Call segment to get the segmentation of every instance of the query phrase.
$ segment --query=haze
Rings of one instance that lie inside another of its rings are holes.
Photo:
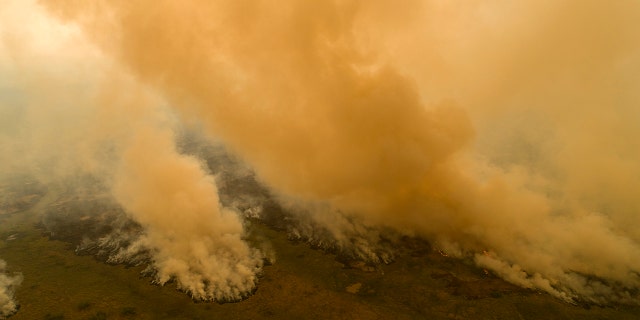
[[[583,0],[541,1],[406,1],[395,5],[387,1],[200,1],[139,1],[7,0],[0,5],[0,174],[29,173],[46,185],[91,176],[104,185],[130,218],[142,226],[144,233],[113,258],[125,261],[144,251],[150,253],[157,284],[173,280],[195,299],[221,301],[243,299],[259,285],[257,276],[271,251],[248,244],[243,213],[220,204],[215,179],[197,156],[182,153],[175,143],[180,132],[191,130],[223,146],[249,167],[284,207],[296,216],[300,233],[325,230],[326,240],[366,262],[383,263],[393,260],[393,253],[381,247],[381,234],[387,231],[423,238],[453,257],[474,257],[476,264],[519,286],[539,289],[567,301],[637,303],[640,286],[640,139],[640,2]],[[0,304],[11,303],[0,290]]]

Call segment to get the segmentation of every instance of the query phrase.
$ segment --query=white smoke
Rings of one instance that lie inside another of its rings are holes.
[[[3,319],[11,315],[17,311],[18,306],[14,298],[15,289],[22,283],[23,278],[21,274],[16,274],[10,275],[6,273],[6,262],[0,259],[0,319]]]

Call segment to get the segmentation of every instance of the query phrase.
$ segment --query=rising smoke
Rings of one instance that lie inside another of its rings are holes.
[[[18,306],[14,298],[14,292],[15,288],[21,284],[23,278],[21,274],[10,275],[6,274],[6,263],[4,260],[0,260],[0,319],[3,319],[11,315],[17,311]]]
[[[145,230],[140,237],[126,239],[128,243],[108,258],[114,262],[127,262],[142,254],[150,254],[155,283],[163,284],[175,279],[178,287],[199,300],[240,300],[254,289],[262,262],[261,254],[244,243],[243,223],[237,213],[220,207],[214,180],[198,159],[180,154],[175,147],[177,119],[166,107],[162,99],[150,89],[138,84],[128,76],[114,72],[115,66],[94,48],[84,44],[78,28],[57,23],[47,17],[39,6],[13,2],[5,6],[7,31],[3,33],[6,53],[3,64],[12,80],[5,90],[9,92],[6,110],[10,117],[3,119],[7,126],[17,123],[3,135],[2,174],[7,175],[18,172],[31,172],[42,182],[67,189],[90,183],[103,185],[129,216]],[[30,26],[11,21],[11,13],[20,13],[33,16],[38,23]],[[65,47],[74,47],[73,53],[65,52]],[[39,61],[47,61],[50,65],[40,65]]]
[[[241,217],[219,205],[214,182],[197,159],[177,153],[172,132],[176,122],[200,125],[248,163],[284,206],[325,229],[342,246],[357,244],[360,257],[384,262],[375,249],[377,227],[429,239],[452,255],[474,257],[476,263],[519,285],[543,290],[566,300],[637,302],[640,285],[640,230],[637,192],[640,188],[639,104],[640,56],[640,3],[632,1],[522,1],[511,4],[494,1],[404,1],[401,6],[385,1],[281,1],[276,4],[258,1],[101,1],[45,0],[40,3],[61,22],[47,21],[75,35],[68,45],[52,49],[59,66],[31,62],[22,37],[2,37],[15,55],[2,64],[22,62],[19,73],[59,69],[52,79],[31,78],[21,84],[22,99],[35,105],[24,118],[38,120],[29,136],[41,159],[53,159],[65,165],[56,168],[65,173],[68,167],[80,167],[103,176],[121,206],[147,231],[133,247],[151,251],[160,284],[174,277],[182,288],[201,299],[239,299],[255,286],[262,255],[245,244]],[[49,122],[52,102],[65,106],[58,122]],[[69,73],[74,58],[84,61],[86,73]],[[44,130],[53,125],[63,140],[53,144]],[[60,161],[58,146],[83,160]],[[59,80],[69,84],[63,88],[50,89]]]

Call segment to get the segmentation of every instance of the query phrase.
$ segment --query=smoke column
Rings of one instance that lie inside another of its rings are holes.
[[[384,1],[280,1],[276,4],[258,1],[102,1],[46,0],[41,2],[53,16],[80,28],[127,82],[100,84],[108,98],[141,86],[150,91],[188,122],[202,122],[211,136],[219,138],[251,165],[259,177],[287,205],[329,230],[334,238],[348,246],[350,238],[372,228],[385,227],[432,240],[452,255],[473,256],[476,263],[519,285],[543,290],[567,301],[578,298],[596,302],[619,301],[637,303],[640,284],[640,230],[637,192],[640,188],[639,106],[640,54],[640,3],[633,1],[521,1],[510,5],[497,1],[406,1],[400,6]],[[122,164],[113,170],[115,196],[148,231],[139,244],[154,252],[159,283],[175,276],[191,292],[211,299],[241,293],[254,285],[258,255],[242,243],[242,224],[216,204],[215,187],[193,159],[177,154],[158,121],[144,130],[132,119],[122,149]],[[210,259],[186,267],[183,262],[212,255],[230,270],[217,274]],[[192,288],[210,281],[227,293]],[[167,191],[176,203],[149,202]],[[167,230],[172,221],[184,221],[184,229]],[[204,243],[204,249],[188,245],[191,231],[194,243]],[[184,239],[184,245],[170,245],[166,239]],[[140,150],[151,145],[154,156]]]
[[[0,260],[0,320],[11,315],[17,311],[17,305],[14,299],[14,291],[15,287],[20,285],[22,281],[22,276],[21,274],[10,276],[5,273],[6,267],[6,263],[4,260]]]
[[[220,208],[213,176],[208,176],[197,159],[183,156],[177,152],[170,132],[155,132],[151,130],[140,130],[124,154],[122,167],[114,187],[116,198],[146,230],[146,234],[128,248],[131,252],[121,251],[121,257],[125,262],[129,254],[137,255],[139,248],[152,251],[153,266],[157,271],[155,282],[163,284],[172,279],[177,280],[178,287],[186,291],[196,299],[221,301],[238,300],[252,291],[257,283],[256,274],[262,265],[261,254],[250,247],[242,240],[243,226],[236,212]]]
[[[176,149],[175,132],[179,124],[175,115],[166,108],[166,102],[153,90],[138,83],[87,42],[77,27],[61,24],[48,17],[40,6],[30,2],[15,1],[2,4],[3,38],[2,70],[4,79],[2,112],[8,116],[0,120],[3,124],[0,176],[29,172],[46,185],[72,185],[103,184],[132,219],[143,227],[144,233],[110,258],[114,262],[129,262],[139,255],[150,256],[154,282],[162,284],[174,279],[179,288],[199,300],[233,301],[243,298],[254,289],[262,263],[262,255],[244,242],[244,228],[238,213],[220,207],[214,179],[198,159],[180,154]],[[33,23],[26,26],[20,16],[32,18]]]

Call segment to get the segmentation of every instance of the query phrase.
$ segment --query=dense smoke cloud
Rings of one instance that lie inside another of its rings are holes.
[[[128,256],[137,254],[140,249],[152,251],[153,266],[156,270],[156,283],[163,284],[175,278],[179,288],[185,290],[196,299],[221,301],[238,300],[252,291],[257,283],[257,273],[262,265],[261,254],[242,240],[243,226],[236,212],[221,208],[213,178],[203,171],[201,163],[195,158],[180,155],[176,150],[171,132],[156,132],[152,129],[138,132],[123,156],[124,164],[117,176],[114,188],[116,198],[147,231],[142,237],[128,247],[128,251],[121,251],[117,258],[126,261]]]
[[[23,278],[21,274],[11,275],[6,275],[6,263],[4,260],[0,260],[0,319],[4,319],[4,318],[9,316],[16,312],[18,307],[14,298],[14,292],[15,288],[21,284]]]
[[[41,182],[62,190],[88,187],[95,192],[109,192],[130,217],[145,230],[139,237],[116,233],[100,240],[125,243],[110,258],[112,262],[132,262],[139,254],[149,258],[155,282],[162,284],[175,279],[178,287],[197,299],[226,301],[242,299],[254,289],[262,263],[261,254],[244,243],[243,224],[237,212],[220,207],[214,179],[198,159],[180,154],[176,149],[176,132],[179,126],[178,119],[166,107],[166,102],[151,89],[137,83],[89,44],[76,27],[58,23],[47,16],[42,8],[32,3],[16,1],[3,5],[4,26],[2,66],[4,74],[10,79],[3,90],[8,93],[1,110],[9,115],[2,119],[5,131],[1,137],[3,151],[0,172],[3,176],[28,173],[34,175]],[[18,13],[33,17],[36,23],[25,27],[21,21],[12,21],[11,14]]]
[[[474,256],[476,262],[518,285],[540,289],[567,300],[578,298],[594,301],[636,301],[640,281],[640,227],[638,223],[640,179],[638,135],[640,91],[636,89],[640,74],[640,3],[629,1],[522,1],[509,5],[496,1],[406,1],[400,6],[383,1],[280,1],[277,5],[258,1],[101,1],[45,0],[42,4],[71,28],[77,25],[100,51],[95,71],[116,70],[115,81],[92,81],[107,98],[141,90],[163,102],[129,101],[120,113],[111,112],[116,100],[97,101],[89,111],[102,110],[98,121],[124,126],[111,171],[115,196],[147,232],[139,244],[154,252],[159,283],[175,276],[187,290],[206,299],[242,295],[254,285],[260,255],[243,243],[240,218],[219,207],[214,185],[194,159],[177,154],[161,119],[140,106],[168,105],[188,123],[199,122],[249,164],[285,206],[326,229],[343,246],[353,245],[355,236],[361,257],[385,261],[385,257],[375,257],[375,228],[391,228],[402,233],[427,237],[452,255]],[[213,265],[235,266],[219,274]],[[197,290],[197,283],[211,283],[213,288]],[[91,45],[81,41],[63,51]],[[174,245],[171,238],[186,241]],[[81,138],[69,140],[73,147]],[[185,222],[174,229],[174,221]]]

